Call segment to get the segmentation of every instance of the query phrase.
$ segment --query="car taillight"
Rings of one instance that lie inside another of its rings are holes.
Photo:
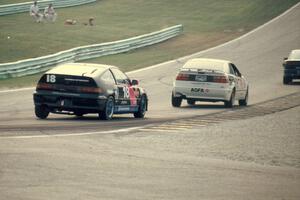
[[[189,80],[189,74],[187,74],[179,73],[176,78],[176,80],[181,80],[185,81]]]
[[[81,87],[80,90],[80,92],[87,93],[102,93],[103,92],[101,88],[95,87]]]
[[[37,87],[35,88],[38,90],[50,90],[54,89],[54,85],[49,84],[45,83],[38,83]]]
[[[213,78],[213,82],[220,83],[228,83],[229,82],[227,77],[225,76],[214,76]]]

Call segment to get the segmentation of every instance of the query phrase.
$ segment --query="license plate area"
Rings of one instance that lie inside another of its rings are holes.
[[[205,75],[196,75],[195,77],[195,81],[204,82],[208,81],[207,80],[207,76]]]
[[[69,99],[60,99],[59,101],[59,105],[62,107],[68,107],[72,106],[72,101]]]

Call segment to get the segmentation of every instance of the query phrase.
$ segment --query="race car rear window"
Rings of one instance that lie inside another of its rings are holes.
[[[92,78],[87,77],[77,76],[51,74],[44,74],[39,81],[39,83],[57,84],[60,85],[79,86],[84,86],[95,87],[97,86],[95,82]]]

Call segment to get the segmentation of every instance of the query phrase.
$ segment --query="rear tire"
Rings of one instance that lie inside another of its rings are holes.
[[[225,101],[224,104],[226,108],[232,108],[234,106],[235,100],[235,90],[233,90],[229,101]]]
[[[288,77],[283,77],[283,84],[288,84],[293,81],[292,80],[292,79]]]
[[[111,120],[114,112],[114,98],[111,96],[109,96],[105,104],[104,110],[100,112],[99,113],[99,118],[103,120]]]
[[[172,95],[172,106],[175,107],[180,107],[182,102],[182,98],[180,97],[174,97],[173,92]]]
[[[147,108],[147,100],[145,95],[144,94],[141,98],[139,105],[139,107],[138,112],[134,113],[134,117],[137,118],[144,118]]]
[[[192,106],[195,105],[195,100],[189,100],[188,98],[187,103],[187,104]]]
[[[48,117],[49,113],[49,111],[47,107],[42,105],[36,105],[35,108],[35,113],[36,117],[40,118],[41,119],[46,119]]]
[[[239,101],[239,105],[242,106],[247,106],[248,104],[248,100],[249,90],[248,88],[244,99],[240,100]]]

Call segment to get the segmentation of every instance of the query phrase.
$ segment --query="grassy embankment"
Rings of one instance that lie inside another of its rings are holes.
[[[204,0],[163,0],[138,0],[100,0],[95,3],[69,8],[57,9],[59,19],[54,23],[34,23],[27,13],[4,16],[0,16],[0,63],[10,62],[49,54],[79,46],[118,40],[155,31],[178,24],[184,24],[184,34],[167,42],[122,54],[88,60],[84,62],[104,63],[116,65],[127,71],[151,65],[193,53],[216,45],[225,42],[245,33],[271,19],[299,1],[297,0],[255,0],[251,1],[243,0],[210,1]],[[33,86],[40,75],[31,76],[0,81],[0,88],[10,87]],[[82,25],[90,16],[94,17],[96,25],[92,27]],[[64,26],[64,19],[76,19],[79,24],[72,26]],[[22,0],[13,0],[17,3]]]
[[[12,4],[17,3],[32,2],[29,0],[1,0],[0,5]]]

